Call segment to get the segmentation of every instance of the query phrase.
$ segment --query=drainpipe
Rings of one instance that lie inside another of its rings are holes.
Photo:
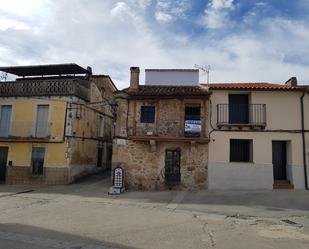
[[[306,153],[306,148],[305,135],[304,112],[304,101],[305,91],[304,91],[300,99],[301,101],[301,123],[302,137],[303,155],[303,164],[304,168],[305,186],[306,190],[308,190],[308,183],[307,170]]]

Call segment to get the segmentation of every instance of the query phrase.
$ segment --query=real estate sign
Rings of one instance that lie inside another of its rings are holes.
[[[201,120],[185,120],[185,133],[186,135],[199,136],[201,132]]]

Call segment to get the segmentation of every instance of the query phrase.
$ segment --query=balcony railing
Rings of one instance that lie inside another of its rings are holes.
[[[88,82],[86,80],[78,79],[72,79],[60,78],[58,79],[25,79],[13,81],[4,82],[0,82],[0,97],[17,97],[40,96],[68,96],[73,95],[89,101],[89,89],[86,87]]]
[[[262,127],[262,128],[266,126],[266,104],[217,104],[217,124],[219,127],[226,126],[241,126],[258,127]]]
[[[50,137],[51,129],[51,123],[47,122],[34,123],[22,122],[15,122],[10,125],[10,128],[5,131],[0,132],[0,138],[7,138],[11,139],[18,138],[25,138],[46,139]]]

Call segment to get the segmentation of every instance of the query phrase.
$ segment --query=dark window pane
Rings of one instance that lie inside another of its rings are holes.
[[[234,124],[247,124],[249,121],[249,96],[246,94],[230,94],[229,97],[229,123]]]
[[[200,107],[186,107],[185,110],[185,119],[188,120],[200,120]]]
[[[230,161],[233,162],[250,162],[251,160],[252,142],[251,140],[235,139],[231,139],[230,142]]]
[[[43,169],[45,153],[45,148],[39,147],[33,147],[32,150],[32,174],[35,175],[43,175]]]
[[[155,119],[155,107],[153,106],[142,106],[141,109],[141,123],[154,123]]]

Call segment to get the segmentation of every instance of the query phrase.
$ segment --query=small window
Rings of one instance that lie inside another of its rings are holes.
[[[230,139],[230,162],[252,162],[252,140],[242,139]]]
[[[41,147],[33,147],[32,150],[32,174],[35,175],[43,175],[43,169],[45,153],[45,148]]]
[[[142,106],[141,109],[141,120],[140,118],[141,123],[154,123],[155,121],[155,107],[153,106]]]
[[[98,136],[100,137],[104,137],[104,116],[102,115],[100,115],[99,118]]]

